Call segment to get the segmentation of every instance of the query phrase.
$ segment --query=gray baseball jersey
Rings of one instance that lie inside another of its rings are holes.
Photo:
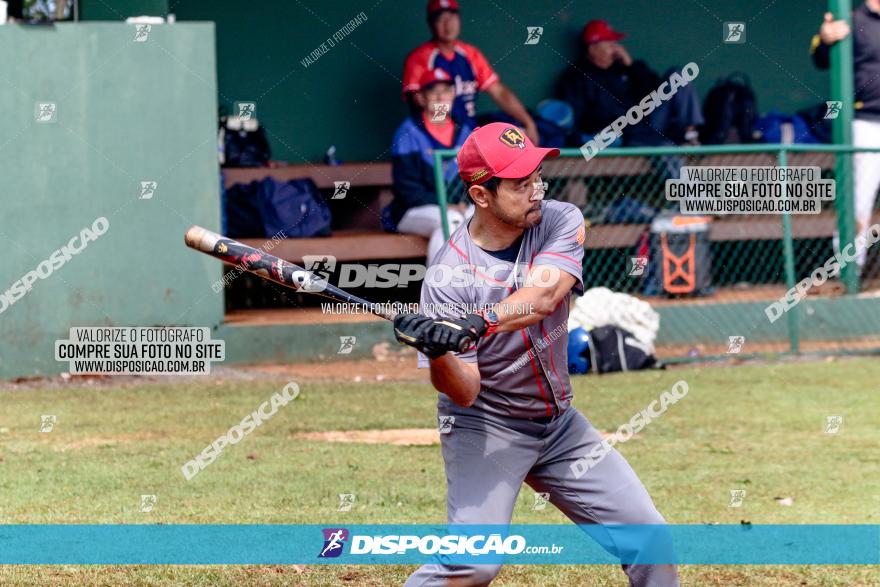
[[[461,225],[437,254],[427,271],[421,294],[421,312],[432,317],[450,317],[495,306],[521,286],[531,266],[550,266],[577,277],[575,291],[583,294],[582,265],[585,231],[583,214],[572,204],[545,199],[542,204],[542,221],[535,227],[525,230],[516,261],[506,261],[482,249],[473,242],[468,231],[468,223]],[[465,362],[478,362],[481,379],[481,390],[473,407],[496,415],[517,418],[529,418],[549,416],[563,412],[569,407],[572,394],[567,365],[567,327],[570,291],[551,315],[538,323],[518,331],[493,334],[480,340],[474,348],[457,356]],[[440,406],[452,406],[452,401],[440,392]],[[428,358],[419,354],[419,367],[429,367]],[[526,307],[514,310],[529,313]]]

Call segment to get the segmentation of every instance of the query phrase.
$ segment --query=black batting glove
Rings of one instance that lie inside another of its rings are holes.
[[[488,324],[482,317],[476,314],[467,314],[457,318],[440,318],[435,320],[427,333],[427,342],[432,346],[455,352],[462,352],[472,345],[488,331]]]
[[[444,348],[429,344],[428,335],[432,328],[434,320],[426,316],[410,313],[403,313],[396,316],[393,321],[395,335],[398,342],[415,348],[431,359],[436,359],[448,352]]]

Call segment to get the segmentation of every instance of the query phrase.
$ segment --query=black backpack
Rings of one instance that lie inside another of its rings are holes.
[[[233,185],[223,194],[223,233],[232,238],[271,238],[278,236],[285,238],[304,238],[331,235],[331,214],[314,181],[310,178],[281,181],[268,177],[260,181]]]
[[[644,344],[640,342],[628,331],[612,326],[602,326],[590,331],[591,343],[589,347],[591,372],[602,374],[610,372],[638,370],[661,366],[653,355],[649,353]]]
[[[757,117],[757,101],[749,80],[745,74],[735,73],[716,82],[707,95],[703,105],[703,110],[705,121],[700,133],[700,141],[705,144],[738,144],[755,142],[755,124]]]
[[[259,127],[255,131],[235,130],[224,129],[224,141],[225,167],[261,167],[266,165],[270,157],[270,148],[263,129]]]
[[[224,151],[221,160],[222,167],[261,167],[266,166],[271,156],[270,147],[264,129],[255,118],[249,125],[242,124],[236,116],[227,116],[224,108],[220,107],[218,139],[219,146]]]

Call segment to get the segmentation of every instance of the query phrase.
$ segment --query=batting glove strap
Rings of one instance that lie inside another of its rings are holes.
[[[487,325],[485,320],[476,314],[469,314],[458,318],[442,318],[435,320],[429,333],[428,340],[433,345],[455,352],[459,352],[472,345],[487,332]]]
[[[485,333],[481,336],[488,336],[494,334],[499,327],[497,314],[494,311],[490,313],[484,310],[480,312],[479,311],[478,316],[483,319],[486,326]]]
[[[461,317],[461,319],[466,322],[477,338],[485,336],[489,334],[490,324],[486,318],[479,314],[467,314]],[[493,325],[493,327],[497,329],[497,324]]]

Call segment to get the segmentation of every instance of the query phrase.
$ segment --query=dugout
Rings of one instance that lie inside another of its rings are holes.
[[[254,319],[224,316],[224,300],[210,289],[222,274],[217,262],[191,253],[182,244],[182,234],[190,224],[219,227],[219,185],[216,138],[218,106],[242,100],[257,101],[258,115],[268,130],[274,158],[305,167],[332,183],[333,174],[319,163],[329,144],[365,179],[376,203],[388,187],[385,154],[394,129],[404,114],[399,76],[405,54],[428,37],[422,4],[403,0],[386,0],[370,7],[348,0],[328,5],[321,3],[145,0],[79,1],[80,22],[36,27],[2,25],[0,32],[2,95],[6,114],[0,121],[4,154],[0,166],[6,188],[1,194],[4,220],[0,228],[7,251],[0,269],[4,292],[85,227],[104,216],[110,221],[107,232],[0,312],[0,378],[56,373],[65,365],[53,361],[52,345],[74,325],[210,325],[227,343],[229,362],[263,359],[296,360],[335,357],[339,335],[357,335],[360,342],[353,355],[369,356],[373,345],[392,340],[384,322],[331,323],[288,313]],[[657,70],[694,59],[693,46],[705,47],[697,86],[703,94],[717,76],[748,68],[761,110],[794,110],[818,101],[815,88],[829,88],[829,76],[814,69],[806,52],[827,3],[743,1],[733,7],[721,0],[678,4],[672,9],[642,0],[619,6],[603,2],[535,3],[516,0],[499,5],[473,0],[463,7],[463,39],[479,46],[528,107],[551,94],[557,75],[577,53],[577,33],[588,18],[605,18],[629,33],[628,46],[633,56],[646,57]],[[341,43],[306,68],[300,60],[342,25],[333,15],[363,13],[368,18]],[[673,304],[659,308],[670,327],[660,333],[685,350],[690,343],[686,307]],[[177,23],[152,26],[149,42],[135,43],[133,26],[121,22],[130,15],[175,13]],[[822,325],[838,321],[843,309],[857,317],[865,300],[846,295],[837,301],[823,301],[814,313]],[[747,21],[749,43],[737,48],[717,42],[723,30],[718,15]],[[56,120],[45,124],[35,120],[35,107],[44,101],[57,103]],[[717,324],[736,324],[742,308],[700,309],[725,315]],[[525,26],[544,26],[542,41],[525,46]],[[142,199],[142,182],[157,182],[155,191]],[[849,320],[841,329],[859,326],[859,320]],[[679,33],[686,25],[688,43]],[[843,78],[830,87],[846,86]]]

